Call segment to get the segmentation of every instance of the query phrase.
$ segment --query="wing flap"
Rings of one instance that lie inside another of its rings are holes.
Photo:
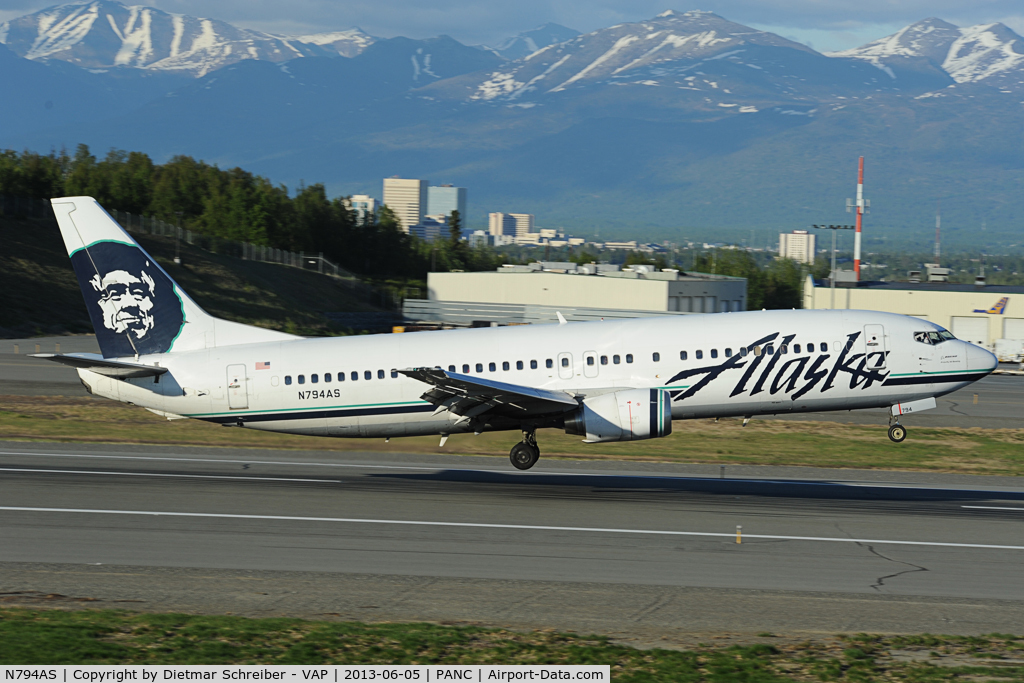
[[[563,413],[578,406],[578,401],[567,393],[495,381],[456,373],[435,368],[413,368],[398,371],[403,374],[432,386],[420,398],[438,407],[438,413],[444,410],[463,417],[476,417],[488,413],[510,417],[526,417],[539,415]]]

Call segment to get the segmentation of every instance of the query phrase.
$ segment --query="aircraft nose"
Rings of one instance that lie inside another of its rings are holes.
[[[976,371],[983,371],[992,372],[998,365],[998,359],[994,354],[983,348],[974,344],[967,343],[967,349],[968,369]]]

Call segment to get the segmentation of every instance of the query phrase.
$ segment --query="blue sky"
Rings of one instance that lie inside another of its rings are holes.
[[[515,2],[483,0],[222,0],[125,0],[125,4],[147,4],[167,11],[225,20],[238,25],[276,33],[295,34],[339,30],[357,26],[374,35],[386,37],[401,35],[419,39],[444,33],[468,44],[496,44],[503,38],[551,21],[586,32],[623,22],[641,21],[667,9],[685,10],[696,9],[710,10],[730,20],[767,30],[810,45],[821,52],[854,47],[889,34],[912,22],[934,15],[960,26],[1001,21],[1020,33],[1024,33],[1024,1],[1015,0],[689,0],[694,5],[680,5],[672,0],[519,0]],[[0,20],[11,18],[56,4],[53,0],[0,0]]]

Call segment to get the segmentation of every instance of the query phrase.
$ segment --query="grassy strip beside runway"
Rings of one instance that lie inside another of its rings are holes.
[[[716,423],[711,420],[675,421],[673,434],[666,438],[630,443],[584,444],[577,438],[552,429],[537,432],[544,457],[703,463],[806,466],[842,468],[904,470],[1024,476],[1024,430],[909,427],[910,437],[899,445],[888,441],[885,423],[871,426],[824,422],[754,420],[744,429],[739,420],[727,419]],[[440,449],[437,436],[394,439],[388,444],[381,439],[335,439],[276,434],[247,429],[228,428],[193,420],[168,421],[143,409],[96,398],[4,396],[0,398],[0,440],[14,440],[237,447],[337,451],[417,452],[459,454],[504,455],[519,438],[519,433],[456,434]]]
[[[720,647],[702,644],[690,649],[636,649],[613,643],[603,636],[582,636],[551,631],[515,632],[506,630],[424,624],[365,624],[356,622],[168,614],[137,614],[119,611],[76,611],[0,609],[0,665],[49,664],[523,664],[610,664],[614,681],[742,681],[764,683],[797,680],[842,681],[918,681],[983,680],[1024,681],[1024,638],[1000,634],[978,637],[942,636],[842,636],[799,642],[759,633],[758,643]]]

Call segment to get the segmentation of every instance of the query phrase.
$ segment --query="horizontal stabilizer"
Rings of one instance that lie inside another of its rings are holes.
[[[167,372],[168,368],[107,360],[96,354],[42,354],[30,354],[31,357],[41,358],[77,368],[84,369],[106,376],[121,379],[159,376]]]

